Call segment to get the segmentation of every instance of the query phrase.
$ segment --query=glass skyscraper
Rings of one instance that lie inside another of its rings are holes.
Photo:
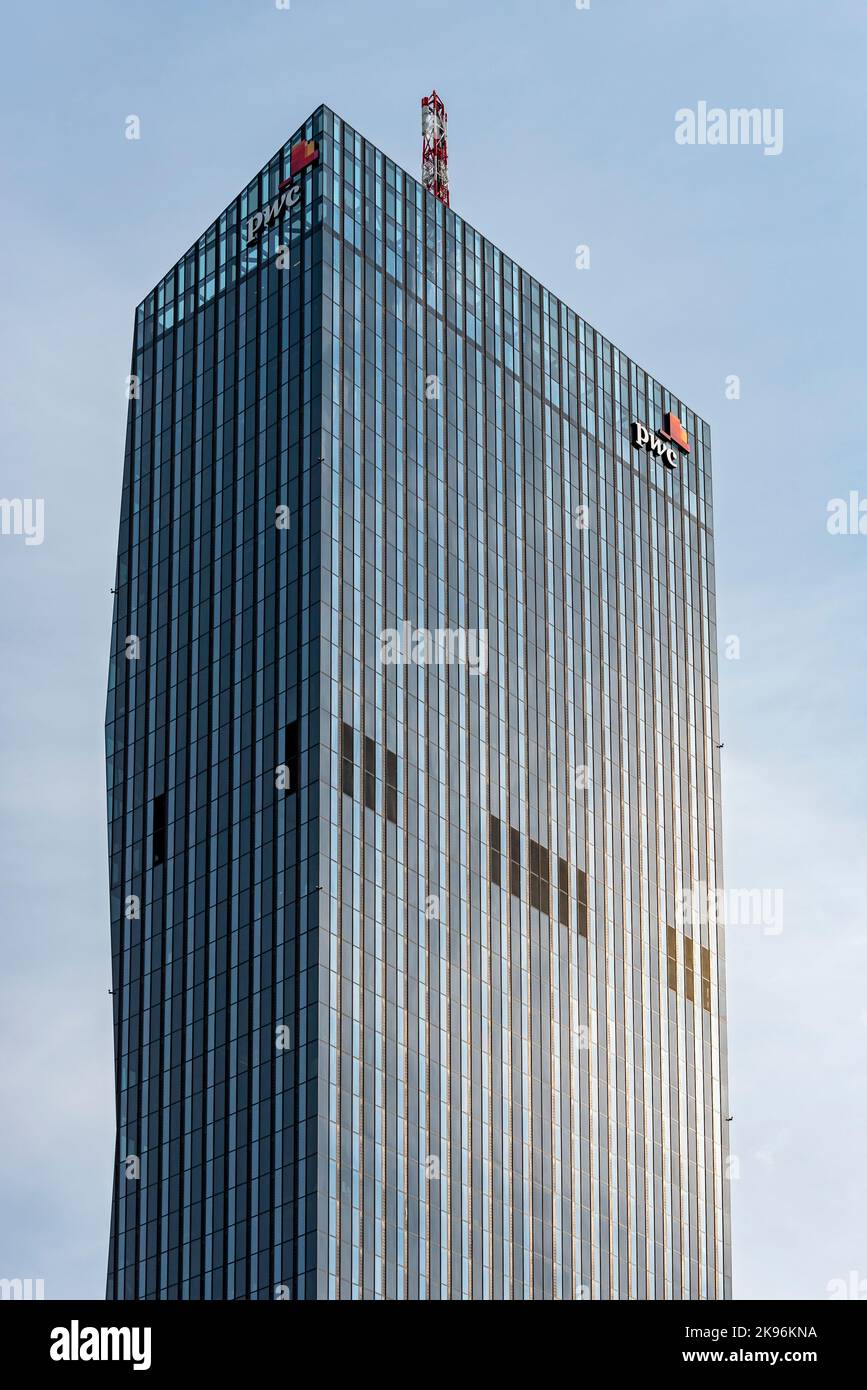
[[[722,881],[710,429],[683,403],[332,112],[321,106],[173,267],[136,311],[107,712],[108,803],[118,1132],[108,1279],[108,1297],[127,1299],[698,1299],[730,1296],[723,940],[716,914],[682,910]]]

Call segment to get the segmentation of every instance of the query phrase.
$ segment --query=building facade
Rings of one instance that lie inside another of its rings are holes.
[[[712,906],[722,875],[710,442],[706,423],[326,107],[318,109],[136,311],[107,717],[108,783],[118,1132],[107,1292],[122,1299],[693,1299],[730,1297],[723,937]]]

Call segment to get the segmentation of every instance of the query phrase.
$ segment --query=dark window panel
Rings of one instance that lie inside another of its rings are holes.
[[[709,948],[702,946],[700,952],[702,1006],[710,1012],[711,1006],[711,982],[710,953]]]
[[[568,865],[565,859],[559,857],[558,864],[558,916],[561,924],[568,925],[568,910],[569,906],[568,893]]]
[[[677,939],[675,930],[671,926],[666,927],[667,944],[667,979],[669,988],[676,991],[677,985]]]
[[[353,748],[354,736],[352,726],[344,722],[342,726],[341,788],[343,793],[351,797],[354,793],[354,757]]]
[[[545,915],[550,915],[550,858],[548,849],[540,845],[538,849],[539,863],[539,901],[540,909]]]
[[[153,798],[153,839],[152,862],[154,866],[163,864],[166,857],[167,846],[166,793],[160,793]]]
[[[288,723],[285,729],[285,742],[284,761],[287,769],[286,784],[287,795],[297,793],[299,781],[299,741],[298,720]]]
[[[588,938],[587,884],[585,871],[579,868],[576,871],[578,891],[578,925],[579,935]]]
[[[537,909],[541,908],[541,898],[539,878],[540,863],[539,846],[531,837],[529,841],[529,896],[530,906]]]
[[[501,869],[500,858],[501,854],[500,831],[500,822],[498,818],[490,816],[489,840],[490,844],[490,880],[496,886],[501,886]]]
[[[364,804],[367,809],[375,810],[376,806],[376,745],[372,738],[364,737],[364,767],[363,771],[364,787]]]
[[[518,830],[510,827],[509,835],[510,855],[510,894],[521,897],[521,869],[520,834]]]
[[[397,756],[395,752],[387,749],[385,755],[385,808],[387,820],[397,824],[398,798],[397,773]]]

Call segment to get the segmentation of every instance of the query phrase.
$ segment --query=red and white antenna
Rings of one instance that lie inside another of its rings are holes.
[[[422,163],[422,182],[425,189],[431,192],[447,206],[449,205],[448,157],[447,142],[447,116],[443,102],[434,89],[431,95],[422,99],[422,132],[423,140]]]

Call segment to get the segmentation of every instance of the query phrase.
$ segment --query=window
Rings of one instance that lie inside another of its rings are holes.
[[[559,857],[558,864],[558,916],[561,924],[568,924],[568,865],[565,859]]]
[[[387,749],[385,755],[385,802],[386,818],[393,823],[397,823],[398,794],[397,777],[397,753]]]
[[[354,735],[352,727],[344,722],[342,726],[341,788],[343,793],[352,797],[354,792],[354,764],[353,749]]]
[[[490,844],[489,861],[489,873],[492,884],[496,886],[501,886],[501,829],[499,819],[491,815],[490,819],[489,840]]]
[[[520,844],[520,834],[518,830],[510,827],[509,837],[510,847],[510,894],[520,897],[521,893],[521,867]]]
[[[539,844],[531,838],[529,842],[529,901],[532,908],[540,909],[539,868]]]
[[[676,992],[677,984],[677,944],[676,931],[669,925],[666,929],[667,943],[667,973],[668,987]]]
[[[550,909],[550,883],[549,854],[547,848],[530,838],[529,851],[530,905],[547,914]]]
[[[578,889],[578,926],[579,934],[587,939],[588,933],[587,883],[586,872],[578,867],[576,872]]]
[[[548,849],[540,845],[538,849],[539,861],[539,887],[540,909],[545,915],[550,915],[550,858]]]
[[[364,764],[363,771],[364,793],[364,804],[367,809],[375,810],[376,804],[376,745],[372,738],[364,737]]]
[[[700,950],[702,1006],[710,1012],[711,1007],[711,986],[710,953],[709,948],[702,946]]]
[[[285,791],[289,794],[293,794],[298,791],[299,777],[299,750],[298,721],[294,720],[287,725],[285,731],[285,745],[284,760],[287,770]]]
[[[153,838],[152,863],[154,867],[164,863],[166,856],[167,844],[166,799],[165,792],[155,795],[153,802]]]
[[[685,936],[683,941],[684,957],[684,992],[687,1000],[694,1001],[695,996],[694,989],[694,962],[693,939]]]

